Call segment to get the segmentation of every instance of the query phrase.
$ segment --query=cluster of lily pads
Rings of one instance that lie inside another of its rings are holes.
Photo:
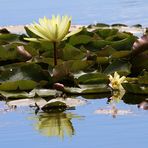
[[[105,93],[110,93],[114,90],[123,89],[128,93],[144,95],[148,95],[148,47],[146,42],[142,44],[145,40],[148,42],[148,38],[146,34],[140,39],[137,36],[130,32],[124,31],[120,31],[121,28],[126,26],[119,24],[111,26],[106,24],[99,24],[87,26],[84,26],[72,32],[69,32],[71,19],[66,16],[61,17],[59,16],[53,16],[52,19],[43,18],[39,20],[39,24],[35,23],[30,26],[25,26],[26,34],[14,34],[5,29],[0,30],[0,97],[6,99],[36,98],[37,97],[44,98],[46,102],[51,101],[56,98],[56,104],[53,103],[51,106],[67,106],[66,101],[67,96],[72,95],[94,94]],[[45,105],[49,104],[45,102],[44,107],[45,111],[46,109]]]

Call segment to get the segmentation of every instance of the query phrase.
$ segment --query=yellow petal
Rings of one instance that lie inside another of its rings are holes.
[[[73,31],[72,31],[65,36],[65,38],[67,38],[82,31],[82,28],[78,28],[80,29],[77,29]]]
[[[62,40],[68,32],[71,24],[70,18],[67,17],[67,16],[63,16],[65,17],[62,17],[62,20],[59,27],[58,28],[58,40]]]
[[[34,28],[28,28],[29,30],[38,36],[42,38],[47,39],[46,36],[45,36],[37,30]]]

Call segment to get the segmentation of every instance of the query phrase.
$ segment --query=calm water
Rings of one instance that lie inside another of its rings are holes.
[[[145,26],[148,26],[148,13],[147,15],[148,7],[148,0],[61,0],[63,1],[55,0],[4,0],[0,0],[0,25],[9,25],[26,24],[30,23],[34,20],[36,21],[40,17],[46,16],[51,17],[52,14],[58,14],[62,15],[64,14],[71,15],[73,19],[73,24],[89,24],[99,22],[107,23],[111,24],[116,23],[123,23],[131,25],[140,23],[141,24]]]
[[[115,148],[132,148],[130,147],[139,148],[147,148],[148,130],[148,111],[137,108],[135,101],[131,105],[123,103],[123,100],[116,104],[116,109],[123,111],[130,111],[130,113],[120,114],[114,117],[110,114],[95,114],[96,110],[100,109],[104,109],[108,110],[111,106],[107,103],[107,99],[99,99],[95,98],[97,99],[89,100],[88,101],[87,105],[78,107],[74,110],[70,110],[60,114],[50,114],[40,113],[36,115],[33,110],[28,107],[21,107],[13,111],[5,113],[0,112],[0,143],[1,147],[7,148],[11,147],[20,148],[32,147],[39,148],[74,148],[78,147],[95,148],[99,147],[106,148],[110,147]],[[4,107],[4,102],[0,102],[0,108]]]

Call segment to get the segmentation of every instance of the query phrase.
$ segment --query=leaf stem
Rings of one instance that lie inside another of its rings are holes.
[[[54,52],[54,66],[58,65],[57,64],[57,55],[56,42],[53,42]]]

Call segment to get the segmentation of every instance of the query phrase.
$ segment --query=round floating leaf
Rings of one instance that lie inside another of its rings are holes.
[[[24,99],[12,100],[8,100],[7,105],[12,106],[18,106],[16,107],[25,106],[35,106],[36,103],[38,106],[42,106],[46,104],[47,102],[47,101],[41,98],[31,98],[33,99],[29,98],[30,99],[26,98]]]
[[[80,99],[74,98],[63,98],[59,97],[54,99],[53,99],[45,103],[41,108],[43,111],[48,112],[61,112],[67,109],[68,108],[74,107],[82,105],[85,105],[86,104],[86,100],[82,99],[84,100]]]
[[[72,73],[79,73],[77,72],[82,71],[88,69],[91,65],[92,67],[93,62],[91,61],[87,61],[75,60],[72,60],[64,62],[61,64],[56,66],[53,71],[53,77],[58,80],[59,79],[63,78],[63,77],[67,76]]]
[[[118,29],[96,29],[96,30],[92,32],[94,32],[98,34],[98,35],[104,39],[110,36],[115,35],[118,31]]]
[[[138,83],[141,84],[147,84],[148,86],[148,72],[145,71],[143,76],[139,76],[138,79]]]
[[[36,64],[28,63],[22,63],[15,67],[10,68],[12,67],[10,67],[2,72],[0,76],[0,82],[6,81],[8,82],[20,80],[31,80],[39,82],[43,80],[48,80],[50,79],[50,75],[46,75],[40,66]]]
[[[62,112],[66,110],[67,108],[67,106],[65,102],[61,100],[55,99],[53,99],[49,101],[41,108],[44,112],[52,113],[50,112]]]
[[[76,35],[72,36],[69,40],[69,44],[73,45],[86,44],[92,41],[92,37],[91,37],[87,35]]]
[[[30,63],[21,63],[23,64],[18,64],[18,66],[14,67],[10,68],[12,67],[7,68],[1,72],[0,79],[1,84],[0,86],[0,90],[14,90],[18,89],[23,90],[29,90],[34,88],[38,85],[37,84],[45,85],[45,84],[50,81],[51,83],[51,76],[43,71],[39,65]]]
[[[109,62],[109,57],[97,57],[97,62],[102,65],[103,64],[108,64]]]
[[[132,46],[136,39],[136,37],[135,37],[131,35],[132,36],[130,36],[127,38],[125,38],[121,40],[111,42],[111,46],[117,50],[129,50],[133,47]]]
[[[112,55],[112,54],[116,52],[116,50],[109,45],[108,45],[103,48],[103,49],[96,52],[98,56],[102,57],[101,56],[103,57],[108,56],[108,57]]]
[[[80,88],[76,87],[64,87],[64,92],[72,94],[86,94],[101,93],[105,93],[110,92],[110,89],[106,86],[108,85],[103,84],[99,85],[100,84],[96,85],[95,84],[93,85],[80,85]]]
[[[125,58],[128,57],[131,53],[131,51],[118,51],[114,52],[111,56],[112,60],[113,59]]]
[[[140,72],[144,69],[148,71],[148,54],[142,53],[138,55],[131,59],[132,67],[132,71],[135,73],[139,73],[137,74],[142,73]]]
[[[18,80],[20,81],[10,82],[5,82],[0,85],[0,90],[6,91],[19,90],[30,90],[36,87],[37,86],[37,82],[30,80]]]
[[[33,93],[29,93],[24,91],[18,91],[20,90],[14,91],[4,91],[0,90],[0,94],[4,97],[8,99],[13,98],[13,99],[20,98],[18,99],[23,98],[31,98],[35,96]]]
[[[148,86],[147,85],[143,85],[128,83],[124,83],[123,86],[126,91],[130,93],[137,94],[144,94],[148,95]]]
[[[10,42],[17,41],[19,39],[19,35],[15,34],[0,34],[0,41],[5,41]]]
[[[87,73],[89,74],[85,74],[81,76],[78,78],[78,82],[81,84],[94,84],[107,83],[108,82],[108,78],[105,74],[99,73]]]
[[[80,49],[76,48],[73,46],[69,44],[66,44],[66,45],[63,50],[62,53],[63,54],[62,57],[63,60],[76,60],[81,59],[85,57],[86,53],[82,52]]]
[[[112,74],[116,71],[121,75],[127,76],[126,75],[130,74],[131,64],[129,62],[120,60],[116,60],[112,62],[104,71],[105,74]]]
[[[87,45],[89,48],[89,50],[96,51],[101,49],[107,45],[110,45],[110,41],[100,40],[94,40],[91,42],[87,44],[89,45]]]
[[[50,89],[34,89],[29,93],[32,94],[37,95],[41,97],[47,97],[52,96],[52,97],[57,95],[61,95],[63,93],[61,92],[56,90]]]

